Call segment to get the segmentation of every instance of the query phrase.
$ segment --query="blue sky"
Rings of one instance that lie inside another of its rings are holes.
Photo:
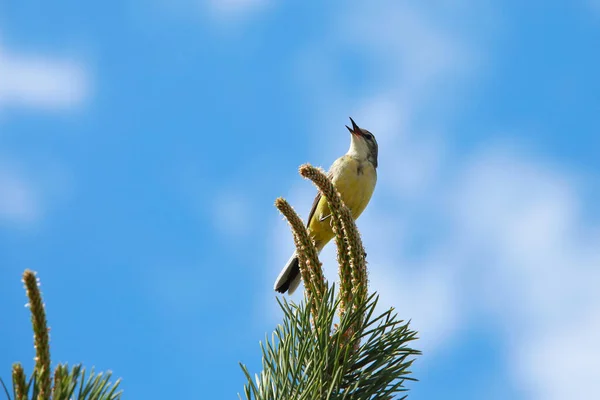
[[[485,1],[277,2],[270,0],[199,0],[107,1],[101,4],[6,1],[0,3],[0,299],[3,338],[0,342],[0,376],[8,380],[12,361],[33,362],[32,338],[20,276],[25,267],[39,272],[52,331],[52,362],[80,362],[122,376],[126,398],[232,398],[243,389],[239,360],[257,372],[261,361],[258,341],[269,335],[281,317],[271,285],[293,248],[288,229],[272,205],[275,198],[283,195],[306,217],[315,190],[297,175],[297,167],[306,161],[326,168],[348,148],[347,116],[376,134],[380,145],[379,181],[371,204],[358,222],[369,257],[371,290],[380,292],[382,306],[394,306],[421,334],[416,346],[425,351],[413,368],[419,382],[410,384],[412,399],[586,399],[600,390],[595,371],[600,370],[600,293],[600,184],[600,78],[600,3],[596,0],[549,2]],[[335,279],[334,250],[329,247],[323,254],[327,277]]]

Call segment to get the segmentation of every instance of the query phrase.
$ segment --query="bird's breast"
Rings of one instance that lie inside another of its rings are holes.
[[[345,156],[335,161],[331,168],[330,175],[333,183],[340,194],[344,203],[350,210],[354,219],[358,218],[367,206],[373,193],[377,179],[376,170],[370,161],[361,161],[349,156]],[[320,249],[334,237],[331,225],[331,213],[329,207],[325,198],[322,196],[309,223],[309,228],[316,245]]]
[[[376,170],[371,162],[358,160],[354,158],[345,156],[337,166],[337,170],[333,171],[332,178],[334,184],[340,193],[343,201],[351,211],[356,220],[367,206],[374,191],[377,179]]]

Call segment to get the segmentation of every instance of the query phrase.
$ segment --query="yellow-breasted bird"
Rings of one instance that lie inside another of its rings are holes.
[[[370,200],[376,185],[377,177],[376,169],[378,164],[378,145],[373,134],[367,130],[359,128],[351,117],[352,128],[345,126],[351,132],[351,141],[349,151],[333,163],[328,173],[329,177],[340,194],[344,203],[350,210],[354,219],[357,219],[366,207]],[[331,226],[331,214],[326,200],[319,192],[314,201],[307,222],[310,234],[314,241],[319,253],[334,236]],[[277,292],[293,294],[301,280],[298,259],[295,252],[277,278],[274,287]]]

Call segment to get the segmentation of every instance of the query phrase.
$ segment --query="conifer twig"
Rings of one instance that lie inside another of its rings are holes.
[[[284,216],[287,220],[292,230],[296,246],[296,250],[299,261],[300,272],[306,289],[307,296],[313,308],[314,316],[318,312],[317,307],[322,302],[326,289],[326,285],[322,269],[322,265],[319,260],[317,251],[313,241],[309,235],[307,229],[301,219],[288,202],[282,198],[278,198],[275,202],[276,207]]]
[[[13,365],[12,372],[13,386],[14,390],[15,400],[27,400],[27,392],[28,392],[27,388],[26,377],[22,366],[20,363],[16,363]]]
[[[338,257],[340,272],[340,318],[347,315],[354,319],[355,323],[351,324],[345,331],[340,333],[345,337],[344,342],[356,353],[360,344],[360,328],[364,319],[364,315],[351,315],[357,312],[360,313],[367,301],[368,289],[367,274],[364,247],[353,217],[350,211],[343,201],[340,194],[330,179],[323,171],[308,164],[303,164],[299,171],[302,176],[313,181],[320,191],[327,199],[332,220],[332,227],[335,233],[338,250]],[[344,253],[348,257],[341,258],[339,253]]]
[[[340,314],[344,313],[351,300],[351,293],[352,279],[349,253],[347,252],[342,222],[339,213],[341,201],[338,193],[324,173],[319,169],[307,164],[303,164],[299,169],[300,175],[312,181],[327,201],[330,214],[331,226],[336,244],[340,279],[340,297],[341,301],[340,308]]]
[[[332,227],[336,236],[336,242],[338,246],[338,257],[340,252],[347,256],[340,260],[340,291],[341,299],[347,304],[342,304],[342,313],[351,304],[364,304],[367,297],[367,276],[363,245],[361,238],[351,213],[343,202],[339,193],[331,181],[323,171],[308,164],[303,164],[299,171],[303,177],[311,180],[318,188],[322,194],[327,199],[332,217]]]
[[[58,365],[57,365],[54,371],[54,377],[53,379],[54,381],[52,389],[52,398],[55,399],[62,391],[62,382],[64,370],[64,367],[60,364]]]
[[[242,369],[248,381],[244,388],[247,399],[258,400],[285,399],[391,399],[395,395],[407,390],[404,386],[405,380],[413,380],[410,376],[411,356],[421,354],[406,345],[417,337],[392,309],[379,315],[375,314],[378,297],[375,293],[368,297],[366,262],[362,242],[352,214],[345,205],[332,180],[319,169],[306,164],[300,167],[300,175],[313,181],[327,202],[327,210],[319,210],[328,216],[337,245],[340,276],[340,289],[336,294],[335,285],[324,285],[325,293],[320,304],[315,305],[316,283],[324,281],[316,251],[308,230],[288,203],[282,199],[276,200],[276,206],[286,217],[292,228],[306,294],[305,300],[297,305],[285,299],[277,299],[284,313],[284,320],[276,329],[271,339],[267,338],[261,346],[263,357],[263,371],[253,377],[242,363]],[[315,279],[316,275],[309,276],[311,270],[317,272],[320,279]],[[339,312],[339,324],[335,319]]]
[[[50,398],[51,390],[49,335],[43,301],[42,300],[38,281],[34,272],[30,270],[26,270],[23,275],[23,280],[28,298],[34,335],[34,346],[36,351],[35,364],[35,372],[39,389],[38,400],[47,400]]]

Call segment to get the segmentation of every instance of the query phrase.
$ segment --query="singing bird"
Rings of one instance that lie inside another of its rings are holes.
[[[346,126],[351,135],[350,147],[347,153],[335,161],[330,168],[328,175],[341,196],[344,203],[350,210],[355,220],[359,217],[368,204],[375,188],[377,179],[378,153],[378,145],[373,134],[367,130],[361,128],[350,118],[352,128]],[[334,236],[331,226],[331,214],[326,200],[319,192],[314,201],[308,219],[307,226],[319,253]],[[282,293],[287,292],[291,294],[296,290],[301,280],[298,258],[295,252],[277,277],[274,287],[275,291]]]

